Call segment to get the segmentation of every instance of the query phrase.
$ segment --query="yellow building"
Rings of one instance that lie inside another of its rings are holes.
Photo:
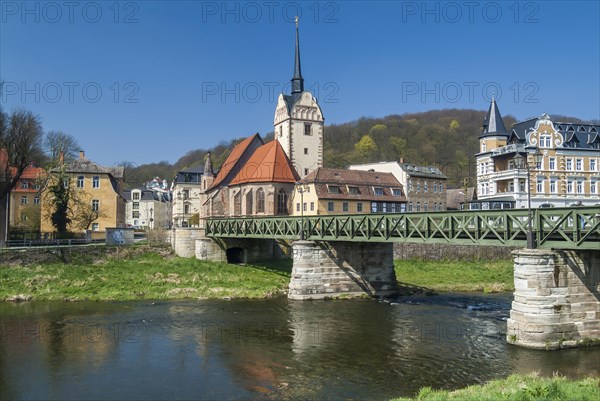
[[[480,139],[480,151],[477,155],[477,194],[478,202],[470,204],[471,208],[520,208],[527,207],[529,194],[532,207],[564,207],[574,205],[600,205],[600,124],[590,124],[553,122],[547,114],[515,124],[510,133],[506,130],[495,100],[492,100]]]
[[[292,198],[292,215],[358,214],[372,213],[400,213],[406,211],[406,199],[403,187],[392,173],[368,171],[323,168],[319,168],[310,173],[303,179],[296,184]]]
[[[125,200],[121,194],[123,175],[123,167],[102,167],[86,158],[82,150],[78,158],[64,167],[65,171],[69,177],[69,185],[74,191],[74,199],[70,206],[69,218],[72,220],[68,227],[70,232],[84,232],[88,230],[103,232],[112,227],[125,227]],[[43,189],[41,198],[42,208],[41,233],[51,233],[56,231],[51,221],[52,205],[48,191]]]

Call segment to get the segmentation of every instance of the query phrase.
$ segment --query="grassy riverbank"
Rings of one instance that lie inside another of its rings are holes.
[[[99,301],[151,299],[206,298],[263,298],[284,292],[289,280],[291,269],[291,261],[266,262],[259,265],[232,265],[224,263],[204,262],[191,258],[180,258],[172,255],[169,250],[138,248],[92,260],[84,257],[77,257],[67,263],[58,262],[23,265],[16,264],[0,266],[0,300],[90,300]]]
[[[477,385],[454,391],[435,391],[428,387],[423,388],[415,398],[399,398],[391,401],[443,401],[447,400],[458,401],[470,401],[474,400],[483,401],[566,401],[593,401],[600,400],[600,378],[590,378],[578,381],[573,381],[562,377],[542,378],[532,375],[512,375],[505,379],[492,381],[482,385]]]
[[[513,267],[513,261],[509,260],[503,261],[435,261],[413,260],[398,260],[394,262],[397,279],[401,285],[424,287],[429,290],[441,292],[495,292],[510,291],[514,290]]]

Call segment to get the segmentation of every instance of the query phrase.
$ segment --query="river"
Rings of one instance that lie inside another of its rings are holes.
[[[213,300],[106,302],[29,302],[17,304],[0,303],[0,399],[60,400],[131,400],[140,399],[221,400],[242,399],[303,400],[307,399],[384,400],[399,396],[411,396],[423,386],[454,389],[515,373],[540,372],[543,376],[557,372],[574,378],[600,374],[600,348],[563,350],[552,352],[528,350],[505,344],[505,330],[512,294],[477,295],[467,294],[448,294],[436,296],[400,298],[394,302],[359,300],[298,302],[282,298],[263,300]]]

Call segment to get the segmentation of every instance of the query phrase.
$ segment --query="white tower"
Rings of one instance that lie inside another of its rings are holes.
[[[296,17],[296,34],[294,74],[292,80],[292,90],[291,95],[279,94],[274,120],[274,136],[280,143],[290,159],[298,174],[302,179],[312,171],[323,166],[323,146],[324,118],[321,109],[316,100],[309,91],[304,91],[304,80],[301,74],[298,25],[298,17]]]

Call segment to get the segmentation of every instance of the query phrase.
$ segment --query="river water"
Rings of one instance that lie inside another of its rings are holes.
[[[480,295],[451,294],[440,296],[399,298],[396,302],[362,300],[297,302],[283,298],[264,300],[225,300],[149,301],[106,303],[31,302],[18,304],[0,303],[0,399],[59,400],[130,400],[143,399],[220,400],[243,399],[302,400],[308,399],[385,400],[399,396],[411,396],[423,386],[452,389],[517,373],[539,372],[546,376],[558,372],[571,377],[600,375],[600,348],[547,352],[522,349],[505,343],[505,322],[510,310],[511,294]]]

